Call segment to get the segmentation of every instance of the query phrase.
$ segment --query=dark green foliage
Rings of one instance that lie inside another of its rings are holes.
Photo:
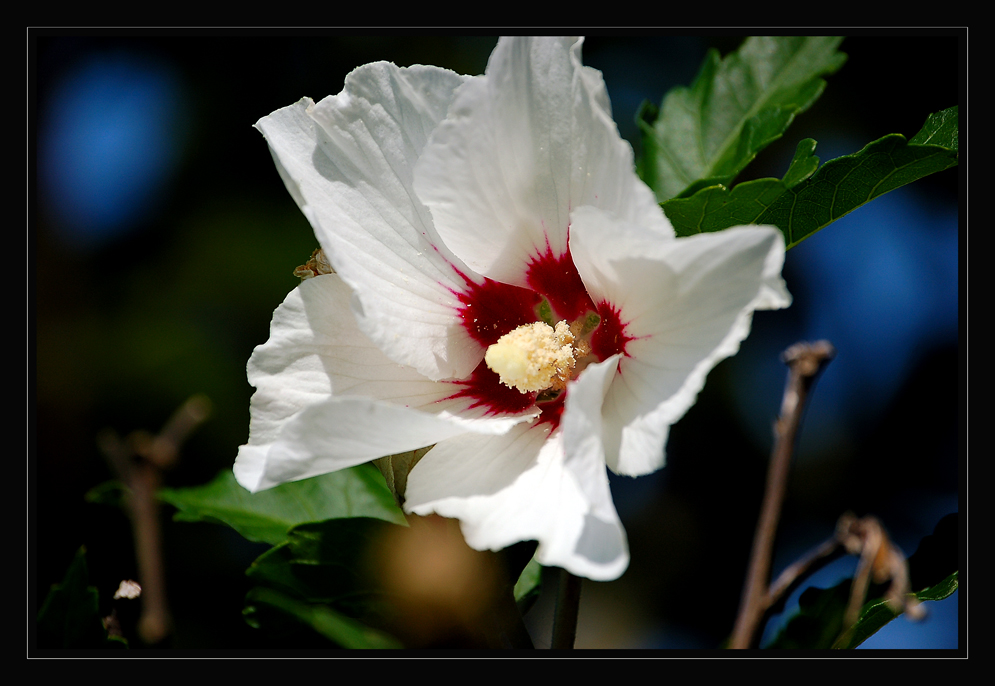
[[[715,185],[699,190],[690,197],[675,198],[662,205],[678,236],[715,231],[742,224],[764,224],[777,226],[784,234],[787,247],[791,247],[827,225],[886,192],[957,164],[957,107],[930,116],[922,130],[908,142],[901,134],[891,134],[869,144],[857,153],[832,160],[818,169],[819,159],[813,155],[816,144],[811,138],[799,142],[793,161],[783,179],[760,179],[743,183],[730,189],[723,185]],[[927,144],[915,143],[923,140],[937,141]]]
[[[99,610],[99,595],[96,588],[88,585],[88,572],[85,557],[85,547],[80,547],[61,584],[53,584],[37,616],[38,648],[77,649],[126,647],[127,643],[121,639],[109,639],[102,622]]]
[[[290,531],[285,541],[260,556],[247,571],[248,577],[258,585],[247,597],[246,617],[255,627],[264,624],[256,606],[263,604],[289,614],[343,647],[399,647],[386,634],[369,628],[364,622],[385,625],[390,613],[386,598],[372,573],[370,555],[377,542],[398,526],[377,519],[362,517],[351,517],[298,526]]]

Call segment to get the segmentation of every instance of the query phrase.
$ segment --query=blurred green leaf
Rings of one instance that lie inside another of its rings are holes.
[[[660,110],[645,104],[637,117],[642,133],[642,156],[638,168],[641,177],[654,191],[659,202],[692,193],[696,189],[719,184],[728,185],[756,154],[783,134],[797,114],[805,111],[821,94],[826,84],[822,77],[836,72],[846,62],[846,55],[836,50],[843,38],[837,37],[749,37],[737,51],[721,60],[717,51],[710,50],[691,88],[677,87],[665,95]]]
[[[379,592],[370,575],[366,557],[372,547],[396,525],[374,518],[354,517],[301,525],[292,529],[284,542],[261,555],[245,572],[252,581],[279,587],[281,591],[292,594],[304,600],[330,602],[342,597]]]
[[[254,582],[277,591],[292,601],[307,604],[329,605],[336,611],[362,622],[381,624],[389,612],[385,595],[371,570],[370,554],[380,540],[391,532],[396,525],[374,518],[354,517],[297,526],[290,531],[286,541],[266,552],[254,561],[245,574]]]
[[[130,493],[130,489],[120,480],[114,479],[102,483],[90,489],[84,496],[85,501],[90,503],[106,505],[119,508],[123,506],[124,500]]]
[[[523,617],[534,604],[541,593],[542,587],[542,567],[533,557],[524,569],[514,587],[514,597],[520,613]]]
[[[376,630],[340,613],[325,605],[308,603],[293,599],[277,591],[263,587],[258,587],[249,591],[246,598],[247,606],[243,613],[251,624],[257,624],[260,605],[272,607],[289,615],[314,629],[314,631],[345,648],[356,649],[395,649],[403,647],[399,641],[386,633]]]
[[[85,648],[117,648],[126,647],[126,641],[108,639],[99,610],[99,595],[96,588],[88,585],[88,571],[85,559],[86,547],[81,545],[69,567],[61,584],[53,584],[37,616],[38,638],[38,648],[80,649]]]
[[[403,513],[397,505],[380,472],[369,463],[352,468],[278,486],[258,493],[250,493],[236,482],[230,469],[223,471],[210,483],[197,487],[161,490],[158,497],[179,509],[174,518],[179,521],[206,521],[222,523],[232,527],[249,540],[277,544],[285,540],[290,529],[304,523],[351,517],[370,517],[400,524],[406,523]]]
[[[927,139],[949,143],[955,147],[907,142],[901,134],[891,134],[869,144],[857,153],[831,160],[817,170],[819,159],[814,156],[815,140],[803,139],[797,147],[794,159],[783,179],[760,179],[739,184],[731,190],[720,184],[697,191],[692,197],[673,199],[661,204],[679,237],[715,231],[742,224],[764,224],[777,226],[784,234],[787,247],[792,247],[827,225],[882,194],[928,175],[958,164],[956,107],[930,116],[925,126],[912,140]]]

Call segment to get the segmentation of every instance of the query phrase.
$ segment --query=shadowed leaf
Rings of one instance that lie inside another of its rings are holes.
[[[403,647],[399,641],[387,634],[367,626],[325,605],[301,602],[272,589],[262,587],[251,589],[246,598],[247,606],[243,613],[250,623],[257,623],[261,605],[273,608],[290,616],[310,627],[319,634],[345,648],[354,649],[395,649]]]
[[[61,584],[53,584],[37,616],[38,638],[38,648],[78,649],[83,648],[120,648],[128,646],[124,639],[109,639],[100,616],[98,590],[88,584],[88,572],[85,556],[85,547],[80,547]]]
[[[355,467],[299,481],[290,482],[253,494],[238,484],[230,470],[223,471],[210,483],[198,487],[160,490],[159,497],[179,509],[174,518],[180,521],[207,521],[225,524],[232,527],[249,540],[275,544],[282,542],[291,528],[304,523],[351,517],[370,517],[400,524],[405,524],[404,515],[397,505],[380,472],[369,463]]]

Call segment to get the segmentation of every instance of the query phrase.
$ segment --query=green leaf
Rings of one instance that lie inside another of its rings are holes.
[[[780,649],[828,649],[842,630],[843,618],[849,598],[852,579],[846,579],[838,584],[828,589],[809,587],[799,596],[799,607],[797,613],[793,615],[775,639],[765,648]]]
[[[422,448],[382,457],[373,460],[372,464],[380,471],[385,480],[385,484],[394,497],[395,503],[403,504],[407,478],[410,471],[435,445],[431,445]]]
[[[210,483],[198,487],[160,490],[159,497],[179,509],[174,518],[179,521],[207,521],[228,524],[249,540],[277,544],[285,540],[290,529],[304,523],[351,517],[370,517],[405,525],[405,518],[378,469],[368,463],[356,467],[278,486],[258,493],[250,493],[236,482],[230,469],[223,471]]]
[[[950,143],[955,147],[907,142],[901,134],[891,134],[869,144],[857,153],[831,160],[817,170],[819,159],[813,155],[816,142],[808,138],[799,143],[793,160],[783,179],[760,179],[739,184],[730,190],[720,184],[696,192],[692,197],[669,200],[661,205],[679,237],[715,231],[738,225],[751,224],[776,225],[784,234],[787,247],[792,247],[827,225],[882,194],[923,177],[956,165],[958,161],[956,119],[957,107],[930,116],[925,126],[911,141],[930,139]]]
[[[396,525],[378,519],[355,517],[302,525],[291,530],[286,541],[263,554],[250,566],[246,573],[250,580],[261,586],[269,587],[296,601],[329,606],[336,611],[367,625],[385,626],[393,615],[389,600],[373,572],[371,554],[386,536],[396,532]]]
[[[433,558],[440,549],[437,545],[458,531],[443,520],[410,529],[372,518],[348,518],[298,526],[290,532],[286,541],[261,555],[246,572],[250,580],[303,604],[325,606],[366,626],[401,634],[405,640],[419,641],[421,616],[412,612],[441,612],[440,618],[456,611],[444,605],[435,606],[431,599],[401,597],[395,570],[385,576],[385,552],[390,559],[399,545],[410,554],[426,555],[430,565],[411,572],[414,579],[423,579],[425,573],[446,575],[446,554]],[[474,630],[484,632],[475,639],[491,644],[525,648],[533,647],[512,593],[513,584],[534,554],[536,542],[520,542],[496,553],[470,551],[461,540],[450,540],[484,566],[475,568],[497,594],[478,618],[480,623]],[[283,632],[279,618],[249,611],[247,621],[275,632]],[[537,592],[536,579],[526,578],[522,588],[525,595]],[[445,591],[428,582],[424,587],[432,594]],[[472,598],[474,593],[459,597]]]
[[[392,646],[353,646],[346,629],[360,627],[363,631],[373,631],[368,625],[384,626],[393,615],[387,597],[372,572],[371,553],[384,537],[395,531],[395,525],[378,519],[355,517],[301,525],[290,531],[285,542],[269,550],[254,561],[245,574],[259,586],[247,597],[246,620],[256,627],[269,624],[275,631],[280,629],[253,605],[269,597],[268,604],[292,615],[325,636],[347,647],[396,647]],[[341,626],[343,618],[347,618],[354,623]],[[266,596],[267,591],[278,595]]]
[[[99,611],[99,595],[96,588],[88,585],[88,570],[85,562],[85,546],[79,549],[69,567],[61,584],[53,584],[37,617],[39,648],[58,648],[69,649],[92,648],[119,648],[128,645],[124,641],[108,639]]]
[[[523,616],[534,604],[542,591],[542,567],[533,557],[522,572],[513,589],[514,597],[520,613]]]
[[[117,479],[113,479],[102,483],[90,489],[84,496],[85,501],[90,503],[107,505],[119,508],[123,506],[126,497],[130,495],[130,490],[124,483]]]
[[[959,143],[958,136],[958,107],[955,106],[929,116],[924,126],[908,143],[916,145],[935,145],[957,151]]]
[[[354,517],[301,525],[292,529],[286,536],[286,541],[262,554],[247,570],[246,575],[255,582],[273,586],[302,600],[331,603],[344,598],[354,599],[379,593],[379,589],[370,574],[366,556],[375,544],[392,530],[395,525],[374,518]]]
[[[277,591],[263,587],[258,587],[249,591],[246,598],[248,604],[243,613],[251,624],[258,622],[259,606],[263,605],[277,609],[295,618],[323,636],[345,648],[356,649],[395,649],[403,647],[398,640],[387,634],[367,626],[325,605],[311,604],[294,599]]]
[[[726,185],[764,148],[783,134],[796,115],[806,110],[822,93],[826,83],[821,77],[834,73],[845,63],[846,55],[836,50],[843,38],[837,37],[782,37],[749,37],[737,51],[721,60],[717,51],[710,50],[692,86],[675,88],[665,95],[660,110],[645,104],[637,118],[642,134],[642,156],[638,168],[641,177],[654,191],[660,202],[676,197],[693,184]]]
[[[845,633],[838,638],[831,646],[835,649],[847,649],[856,648],[884,626],[898,616],[890,607],[883,597],[866,604],[862,609],[857,622]],[[935,601],[947,598],[958,588],[958,573],[954,572],[938,584],[922,590],[914,594],[920,601]]]

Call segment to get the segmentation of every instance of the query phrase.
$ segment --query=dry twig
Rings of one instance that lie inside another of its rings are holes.
[[[854,625],[865,602],[869,581],[879,584],[892,581],[885,595],[886,602],[896,614],[904,611],[913,619],[921,619],[925,613],[918,600],[912,594],[907,562],[901,550],[891,542],[881,523],[873,515],[858,519],[853,513],[845,513],[837,523],[836,538],[849,554],[860,556],[843,625],[844,632]]]
[[[175,465],[182,444],[197,425],[206,419],[210,410],[210,402],[205,396],[193,396],[176,411],[157,436],[137,430],[122,440],[113,429],[105,429],[98,437],[98,443],[113,470],[129,491],[125,506],[132,523],[141,590],[142,608],[138,629],[142,641],[151,645],[161,642],[170,633],[172,624],[166,596],[161,534],[156,493],[162,484],[162,471]]]
[[[807,395],[819,371],[836,354],[833,347],[827,340],[814,343],[798,343],[787,349],[781,357],[790,368],[783,398],[780,417],[775,424],[775,442],[769,467],[764,498],[754,540],[749,568],[739,611],[730,644],[730,648],[748,648],[754,644],[758,626],[767,608],[768,585],[774,539],[786,488],[788,470]]]

